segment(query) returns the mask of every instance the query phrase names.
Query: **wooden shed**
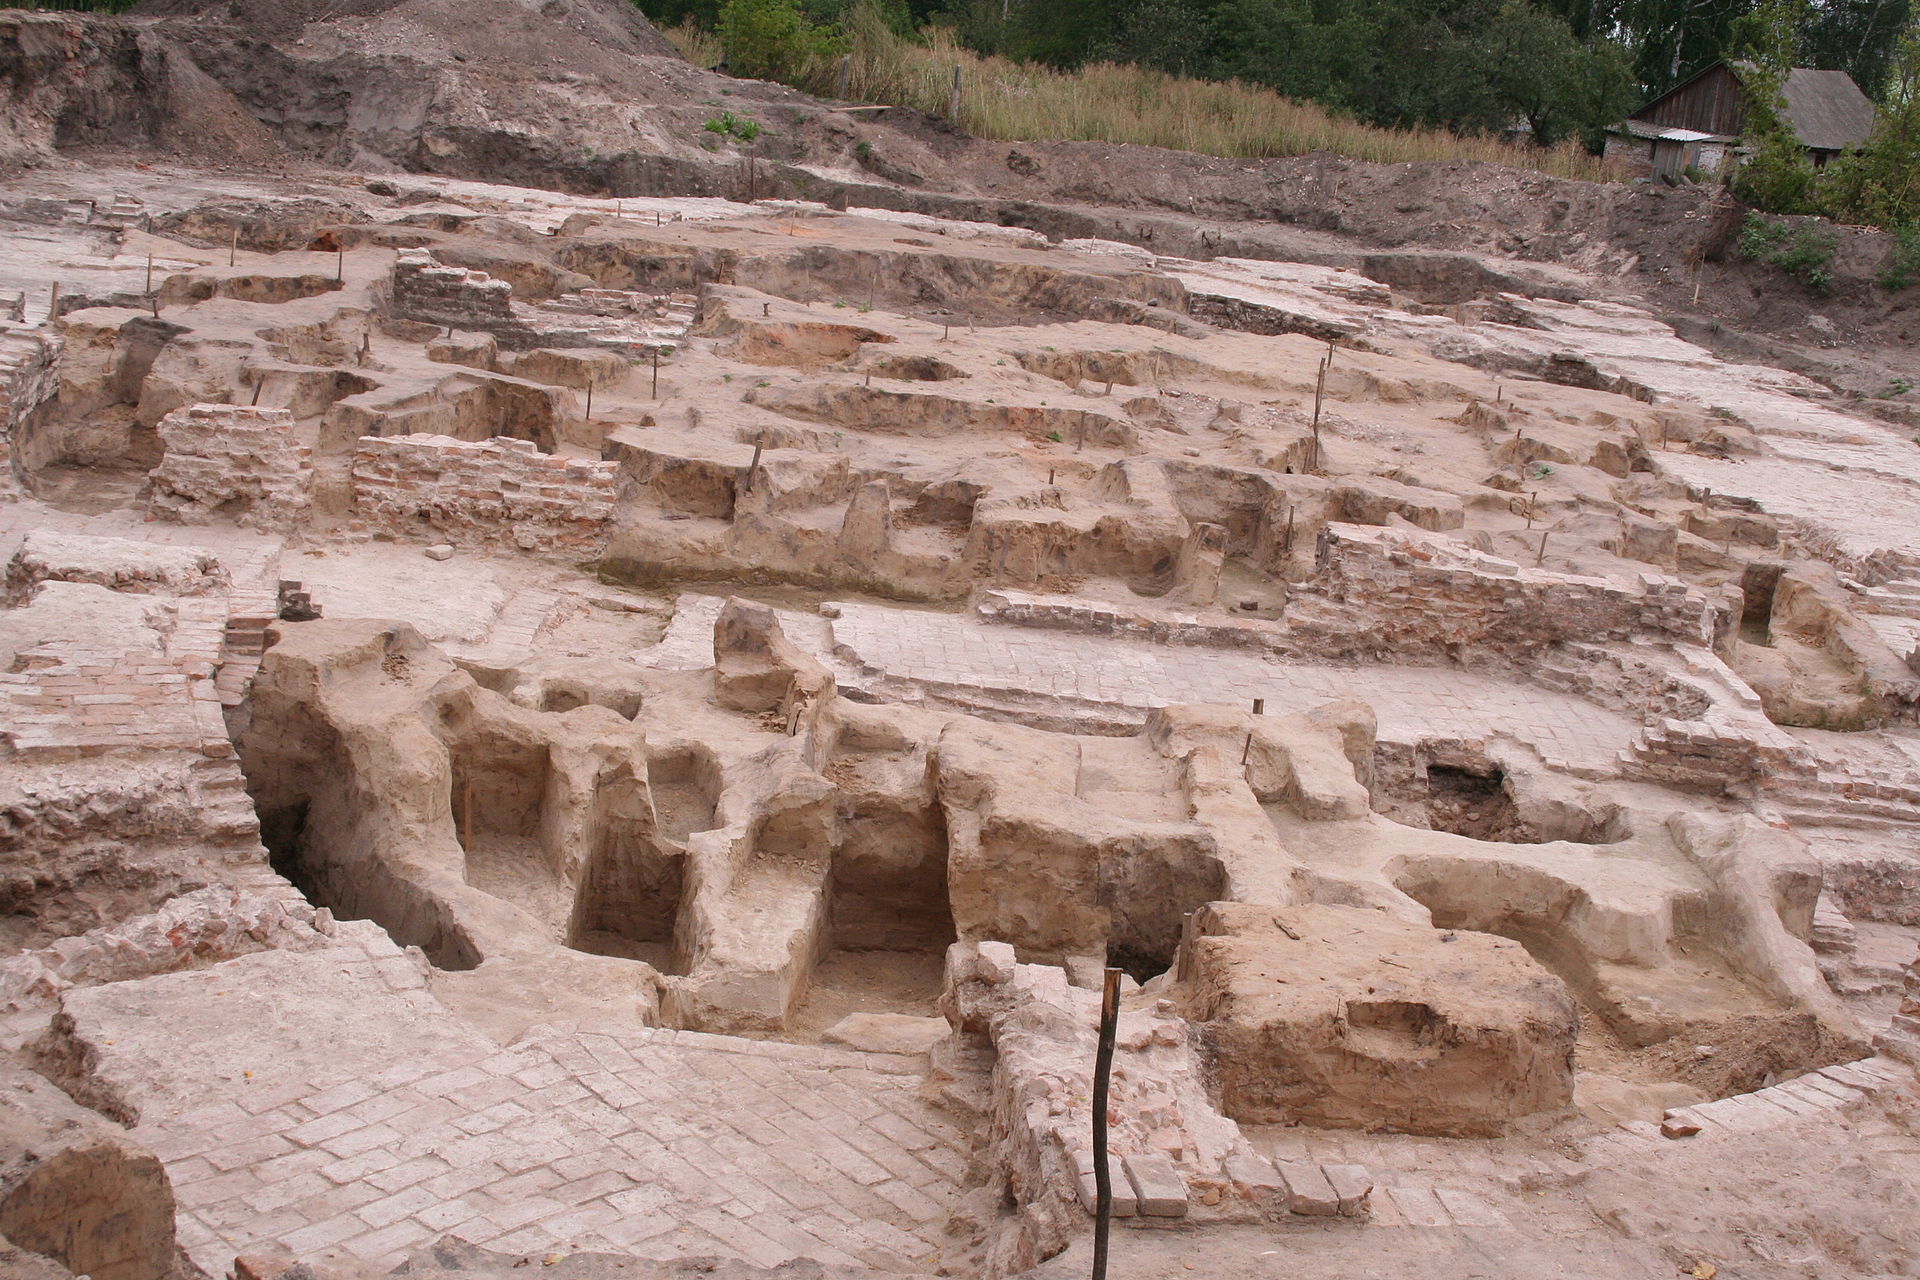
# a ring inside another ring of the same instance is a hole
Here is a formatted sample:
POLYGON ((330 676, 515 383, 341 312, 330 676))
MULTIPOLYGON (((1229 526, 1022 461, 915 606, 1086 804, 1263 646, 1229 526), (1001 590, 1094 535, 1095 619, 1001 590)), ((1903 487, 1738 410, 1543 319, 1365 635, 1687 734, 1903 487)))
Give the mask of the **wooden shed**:
MULTIPOLYGON (((1829 159, 1864 142, 1874 125, 1875 107, 1846 72, 1793 67, 1784 86, 1787 121, 1811 154, 1815 166, 1823 166, 1829 159)), ((1720 62, 1706 68, 1633 113, 1627 122, 1660 130, 1682 130, 1711 137, 1737 139, 1743 133, 1751 99, 1744 80, 1750 71, 1744 64, 1720 62)))

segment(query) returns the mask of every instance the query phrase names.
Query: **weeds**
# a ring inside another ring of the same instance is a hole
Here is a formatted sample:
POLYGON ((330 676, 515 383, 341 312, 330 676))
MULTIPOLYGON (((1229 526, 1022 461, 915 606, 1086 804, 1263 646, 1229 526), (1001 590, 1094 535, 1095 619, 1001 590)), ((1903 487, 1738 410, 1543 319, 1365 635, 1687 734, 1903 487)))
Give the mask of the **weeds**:
POLYGON ((1909 225, 1893 231, 1894 245, 1888 263, 1878 277, 1878 281, 1887 291, 1896 292, 1906 289, 1920 279, 1920 225, 1909 225))
POLYGON ((1739 249, 1743 257, 1771 265, 1795 275, 1814 291, 1824 296, 1831 292, 1834 280, 1831 265, 1839 243, 1838 233, 1816 221, 1808 220, 1794 225, 1768 218, 1756 213, 1748 213, 1740 236, 1739 249))
MULTIPOLYGON (((930 27, 918 41, 901 38, 880 22, 849 22, 847 95, 856 101, 893 103, 936 115, 947 115, 956 66, 963 76, 958 124, 976 136, 1010 140, 1060 139, 1150 145, 1236 158, 1276 158, 1325 151, 1379 163, 1475 161, 1514 166, 1576 180, 1608 181, 1620 178, 1618 166, 1589 154, 1575 141, 1550 149, 1459 136, 1442 129, 1395 130, 1372 127, 1250 84, 1186 78, 1135 65, 1091 64, 1072 72, 975 54, 961 46, 948 28, 930 27)), ((829 97, 839 89, 840 56, 818 55, 786 78, 797 87, 829 97)), ((689 24, 665 31, 688 59, 698 62, 714 38, 689 24)))
POLYGON ((736 116, 729 111, 722 111, 719 116, 710 118, 702 125, 705 131, 751 144, 759 137, 763 130, 762 126, 754 120, 736 116))

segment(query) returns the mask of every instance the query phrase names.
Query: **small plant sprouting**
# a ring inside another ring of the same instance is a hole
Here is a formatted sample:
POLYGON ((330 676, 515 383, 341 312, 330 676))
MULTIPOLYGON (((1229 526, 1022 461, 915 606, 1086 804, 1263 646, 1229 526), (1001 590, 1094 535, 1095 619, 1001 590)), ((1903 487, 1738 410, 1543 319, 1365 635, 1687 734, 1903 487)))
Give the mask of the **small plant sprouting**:
POLYGON ((1057 430, 1048 432, 1045 438, 1049 441, 1058 443, 1063 441, 1063 434, 1057 430))
POLYGON ((1895 378, 1889 385, 1882 398, 1892 399, 1907 395, 1914 389, 1914 382, 1906 378, 1895 378))
POLYGON ((736 139, 749 144, 756 140, 762 132, 762 126, 754 120, 736 116, 730 111, 722 111, 718 116, 707 119, 702 127, 706 131, 723 137, 736 139))
POLYGON ((754 386, 757 388, 764 388, 771 385, 770 381, 764 379, 760 379, 755 382, 754 386))

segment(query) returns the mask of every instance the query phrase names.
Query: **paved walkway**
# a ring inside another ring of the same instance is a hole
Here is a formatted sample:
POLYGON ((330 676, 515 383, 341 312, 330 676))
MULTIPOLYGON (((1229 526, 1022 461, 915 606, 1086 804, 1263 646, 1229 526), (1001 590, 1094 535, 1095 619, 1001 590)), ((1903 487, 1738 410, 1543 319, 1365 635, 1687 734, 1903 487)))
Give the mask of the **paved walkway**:
POLYGON ((305 1259, 331 1254, 388 1268, 419 1245, 447 1234, 502 1251, 531 1254, 602 1249, 662 1260, 705 1255, 742 1258, 768 1267, 803 1255, 836 1265, 931 1272, 968 1154, 968 1138, 917 1096, 918 1071, 877 1055, 645 1028, 602 1033, 540 1027, 515 1046, 478 1057, 408 1061, 367 1080, 315 1081, 146 1123, 133 1132, 165 1160, 178 1198, 181 1241, 210 1274, 225 1275, 236 1253, 275 1240, 305 1259))
MULTIPOLYGON (((1248 704, 1261 697, 1269 714, 1288 714, 1351 695, 1375 707, 1382 739, 1397 742, 1510 735, 1575 770, 1613 772, 1639 727, 1628 717, 1571 695, 1446 667, 1340 666, 1288 662, 1249 652, 1175 645, 991 623, 974 616, 843 602, 832 620, 788 611, 780 615, 789 637, 835 667, 844 686, 878 678, 964 701, 971 695, 1053 699, 1083 706, 1134 711, 1183 703, 1248 704)), ((712 628, 722 603, 718 597, 685 595, 660 646, 640 654, 640 660, 664 667, 694 668, 712 665, 712 628)))

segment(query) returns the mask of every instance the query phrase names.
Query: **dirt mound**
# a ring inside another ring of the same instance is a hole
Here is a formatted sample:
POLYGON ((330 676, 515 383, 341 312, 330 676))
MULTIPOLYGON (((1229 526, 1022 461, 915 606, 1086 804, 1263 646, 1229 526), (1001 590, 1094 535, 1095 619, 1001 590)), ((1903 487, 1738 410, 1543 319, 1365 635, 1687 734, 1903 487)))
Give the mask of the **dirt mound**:
POLYGON ((107 148, 166 155, 205 163, 254 165, 274 162, 286 154, 271 132, 197 64, 186 49, 147 26, 74 15, 17 14, 0 21, 0 85, 5 85, 5 108, 0 111, 0 165, 21 166, 48 162, 61 150, 107 148))
POLYGON ((473 60, 514 62, 530 65, 563 65, 559 60, 580 55, 582 43, 604 56, 678 56, 635 5, 622 0, 493 0, 482 20, 476 20, 476 5, 460 0, 146 0, 132 11, 137 15, 165 18, 189 17, 231 25, 256 38, 275 42, 300 38, 315 24, 373 35, 384 27, 393 35, 426 37, 439 47, 405 50, 422 56, 436 51, 473 60))

